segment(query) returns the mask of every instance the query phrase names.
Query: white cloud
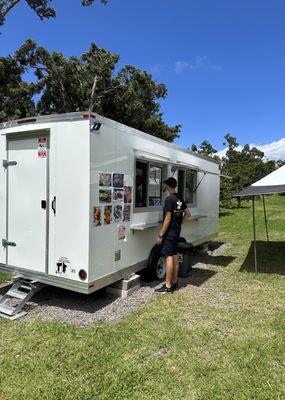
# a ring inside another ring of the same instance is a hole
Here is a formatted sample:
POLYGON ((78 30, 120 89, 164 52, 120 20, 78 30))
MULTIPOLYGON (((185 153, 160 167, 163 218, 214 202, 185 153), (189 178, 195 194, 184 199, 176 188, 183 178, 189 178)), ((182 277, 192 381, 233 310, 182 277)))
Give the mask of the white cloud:
POLYGON ((270 160, 277 160, 282 159, 280 160, 285 160, 285 138, 283 138, 278 141, 275 141, 271 143, 262 145, 257 145, 255 146, 265 153, 265 157, 270 160))
POLYGON ((154 64, 150 69, 150 72, 153 74, 159 74, 164 70, 165 66, 166 65, 162 64, 156 63, 158 64, 154 64))
POLYGON ((175 73, 179 74, 185 70, 189 65, 190 64, 186 61, 176 61, 174 67, 174 69, 175 73))
POLYGON ((192 63, 188 66, 193 70, 195 70, 204 68, 213 69, 219 71, 221 70, 221 67, 217 65, 212 64, 212 63, 208 58, 207 56, 196 56, 192 63))
POLYGON ((189 67, 194 70, 201 68, 202 68, 206 67, 209 63, 207 56, 196 56, 192 63, 191 63, 189 67))
MULTIPOLYGON (((266 144, 260 145, 262 144, 250 144, 250 147, 255 147, 264 152, 265 158, 268 160, 285 160, 285 138, 283 138, 277 141, 273 141, 272 143, 266 144)), ((226 149, 223 149, 218 151, 217 155, 221 157, 225 156, 226 154, 226 149)), ((242 146, 238 146, 238 150, 242 150, 242 146)))
POLYGON ((200 69, 213 69, 217 71, 221 71, 221 67, 217 65, 212 64, 210 60, 209 60, 207 56, 201 56, 197 55, 191 62, 185 61, 176 61, 174 67, 174 71, 178 74, 182 72, 186 69, 188 68, 194 71, 200 69))

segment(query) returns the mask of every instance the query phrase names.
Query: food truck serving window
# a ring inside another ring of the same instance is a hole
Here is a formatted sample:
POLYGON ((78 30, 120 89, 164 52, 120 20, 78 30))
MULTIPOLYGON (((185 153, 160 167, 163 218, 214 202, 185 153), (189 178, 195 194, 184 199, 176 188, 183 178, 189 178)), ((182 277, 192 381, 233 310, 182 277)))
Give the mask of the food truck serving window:
POLYGON ((136 177, 135 200, 135 208, 148 207, 161 207, 162 203, 162 167, 153 164, 147 161, 142 161, 136 160, 136 177))

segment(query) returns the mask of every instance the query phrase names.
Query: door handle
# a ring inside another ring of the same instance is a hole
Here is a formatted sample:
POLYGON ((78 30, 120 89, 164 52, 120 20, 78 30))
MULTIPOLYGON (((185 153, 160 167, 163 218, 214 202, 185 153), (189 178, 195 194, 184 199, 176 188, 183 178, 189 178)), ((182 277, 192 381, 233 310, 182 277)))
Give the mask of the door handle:
POLYGON ((51 207, 54 213, 55 216, 56 212, 56 197, 55 195, 51 203, 51 207))
POLYGON ((41 207, 42 209, 46 209, 47 204, 46 200, 41 200, 41 207))

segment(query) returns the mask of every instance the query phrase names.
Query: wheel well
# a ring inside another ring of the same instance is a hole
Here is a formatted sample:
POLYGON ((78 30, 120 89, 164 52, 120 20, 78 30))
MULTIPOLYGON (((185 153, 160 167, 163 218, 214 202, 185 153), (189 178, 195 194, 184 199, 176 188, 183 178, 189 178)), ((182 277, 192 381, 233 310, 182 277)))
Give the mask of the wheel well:
POLYGON ((161 253, 162 246, 157 244, 155 244, 151 250, 149 255, 148 262, 148 267, 150 267, 152 263, 154 257, 155 257, 159 254, 161 253))

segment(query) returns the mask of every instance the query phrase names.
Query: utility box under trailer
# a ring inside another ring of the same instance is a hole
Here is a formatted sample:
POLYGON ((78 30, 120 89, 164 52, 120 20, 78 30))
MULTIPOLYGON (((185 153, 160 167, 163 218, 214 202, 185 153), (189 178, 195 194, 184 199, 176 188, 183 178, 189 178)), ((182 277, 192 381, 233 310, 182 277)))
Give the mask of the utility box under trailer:
POLYGON ((218 162, 101 116, 82 112, 68 114, 33 117, 0 124, 0 270, 21 278, 33 280, 87 294, 106 286, 146 267, 161 225, 163 204, 166 195, 163 191, 162 183, 169 175, 178 179, 178 191, 183 195, 192 213, 192 218, 183 225, 181 236, 195 246, 211 240, 218 232, 218 217, 220 174, 218 162))

